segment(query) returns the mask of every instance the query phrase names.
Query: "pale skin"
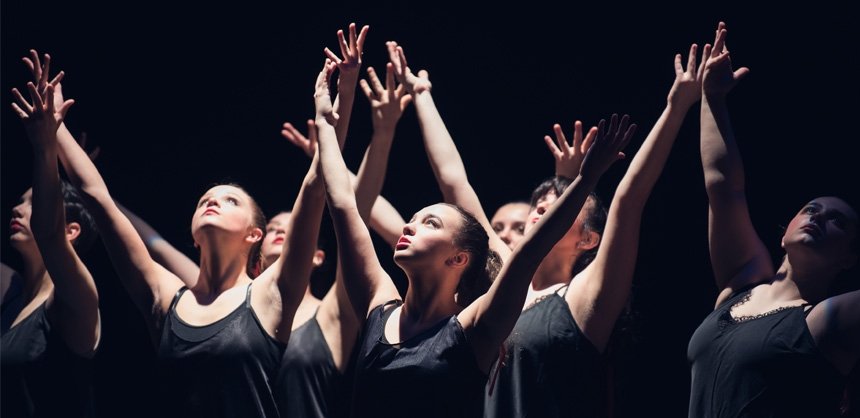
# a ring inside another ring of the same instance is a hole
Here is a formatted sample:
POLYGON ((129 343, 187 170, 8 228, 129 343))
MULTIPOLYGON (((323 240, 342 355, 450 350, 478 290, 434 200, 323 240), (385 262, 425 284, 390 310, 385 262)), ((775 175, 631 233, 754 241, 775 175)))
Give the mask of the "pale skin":
MULTIPOLYGON (((208 325, 224 317, 244 301, 247 286, 253 286, 251 304, 266 333, 284 343, 288 341, 292 320, 308 282, 315 248, 311 243, 315 242, 324 203, 322 185, 316 178, 316 163, 312 163, 292 211, 299 226, 291 228, 282 256, 252 282, 246 270, 250 248, 264 236, 261 228, 254 225, 253 199, 242 190, 233 186, 216 186, 207 191, 200 200, 192 218, 192 234, 202 253, 199 274, 193 286, 176 304, 177 315, 191 325, 208 325)), ((56 140, 59 154, 72 181, 78 186, 96 221, 119 277, 144 316, 156 343, 160 335, 159 329, 176 293, 185 284, 180 278, 153 260, 140 236, 112 199, 102 178, 87 155, 70 135, 58 134, 56 140)))
MULTIPOLYGON (((545 219, 540 222, 533 233, 527 236, 501 271, 488 292, 462 310, 453 299, 459 280, 472 255, 451 244, 454 235, 463 223, 462 218, 456 210, 446 205, 433 205, 419 211, 403 228, 403 233, 395 248, 395 260, 407 274, 409 286, 403 305, 395 310, 386 324, 385 334, 388 341, 404 341, 444 318, 456 315, 465 332, 481 369, 486 372, 497 355, 499 346, 515 323, 519 310, 509 308, 522 303, 526 293, 527 281, 540 259, 564 233, 557 225, 567 223, 576 214, 599 177, 621 155, 620 151, 630 138, 634 129, 628 129, 627 119, 614 117, 609 129, 593 129, 590 134, 600 137, 590 151, 582 172, 545 219)), ((346 168, 336 144, 333 124, 336 120, 328 92, 328 85, 332 64, 327 62, 317 81, 316 105, 320 155, 330 211, 334 222, 345 275, 344 283, 356 314, 364 319, 375 308, 386 302, 400 297, 391 279, 379 264, 366 226, 361 220, 346 168)), ((406 85, 417 105, 416 89, 411 89, 406 85)))
MULTIPOLYGON (((675 79, 667 99, 667 106, 647 137, 617 189, 609 210, 606 227, 602 236, 583 227, 585 212, 579 214, 573 223, 564 227, 565 233, 534 271, 523 307, 529 306, 537 299, 570 283, 565 299, 577 324, 589 340, 601 351, 605 349, 617 318, 623 310, 629 295, 638 247, 642 211, 649 195, 661 172, 687 111, 700 98, 701 68, 696 65, 697 45, 692 45, 685 69, 679 53, 675 58, 675 79), (579 255, 600 245, 600 249, 594 261, 574 278, 572 268, 579 255)), ((389 51, 400 78, 412 95, 422 128, 427 152, 446 201, 460 205, 476 213, 483 213, 478 197, 466 179, 462 163, 451 138, 429 95, 431 85, 424 71, 414 76, 409 69, 402 48, 390 42, 389 51)), ((592 139, 582 133, 582 123, 575 122, 572 143, 568 143, 559 125, 554 126, 557 143, 547 136, 545 140, 556 161, 556 173, 568 176, 579 172, 584 152, 592 139)), ((525 234, 553 207, 558 198, 553 192, 538 200, 529 215, 525 234)), ((499 239, 492 229, 488 229, 492 240, 499 239)), ((508 252, 499 251, 504 259, 508 252)), ((589 200, 585 208, 594 203, 589 200)))
POLYGON ((65 343, 71 351, 81 356, 90 357, 94 354, 100 339, 100 319, 98 307, 98 294, 92 277, 76 253, 72 244, 81 232, 81 226, 75 222, 66 222, 57 159, 56 134, 59 127, 73 101, 65 101, 55 107, 54 90, 63 76, 62 72, 50 83, 47 78, 51 57, 44 55, 44 66, 35 51, 31 51, 31 57, 23 59, 30 65, 41 69, 36 85, 31 82, 27 85, 30 101, 26 100, 17 89, 12 89, 16 102, 11 105, 24 124, 34 150, 34 188, 27 191, 13 210, 11 243, 24 257, 23 291, 24 307, 12 323, 13 327, 29 316, 36 308, 45 303, 52 326, 56 327, 65 343))
POLYGON ((499 208, 490 220, 491 225, 493 230, 512 251, 523 237, 525 232, 525 227, 530 209, 530 204, 523 202, 512 202, 504 205, 499 208))
POLYGON ((847 375, 854 369, 860 356, 860 290, 828 297, 828 287, 840 272, 853 266, 858 260, 857 250, 851 246, 857 240, 858 218, 856 210, 837 197, 819 197, 806 204, 790 222, 781 241, 786 257, 775 270, 767 249, 752 225, 745 195, 743 166, 730 121, 725 95, 750 71, 744 67, 733 70, 729 52, 725 45, 727 30, 721 21, 717 28, 714 47, 705 64, 701 124, 701 152, 709 204, 709 240, 710 256, 719 293, 715 306, 719 306, 740 289, 755 284, 748 302, 730 309, 734 317, 757 315, 782 307, 815 304, 806 317, 807 326, 821 354, 843 374, 847 375))

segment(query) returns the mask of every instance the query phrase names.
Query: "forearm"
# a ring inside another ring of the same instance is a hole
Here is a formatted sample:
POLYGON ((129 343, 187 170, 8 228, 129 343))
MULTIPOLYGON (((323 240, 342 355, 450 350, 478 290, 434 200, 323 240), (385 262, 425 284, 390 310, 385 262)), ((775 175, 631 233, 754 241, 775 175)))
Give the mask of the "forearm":
POLYGON ((103 203, 111 201, 106 184, 97 169, 84 150, 80 148, 75 139, 64 124, 61 124, 57 134, 57 142, 59 146, 59 157, 71 182, 84 194, 86 198, 96 199, 103 203))
POLYGON ((374 204, 381 191, 384 182, 388 159, 393 140, 393 131, 374 129, 373 137, 366 151, 356 178, 355 191, 357 208, 362 219, 366 221, 370 218, 374 204))
POLYGON ((468 183, 468 180, 464 164, 453 140, 445 125, 429 91, 415 94, 414 103, 424 141, 426 152, 440 188, 446 202, 454 203, 455 198, 454 194, 456 189, 468 183))
POLYGON ((724 97, 709 97, 705 95, 702 100, 701 113, 701 154, 706 186, 709 195, 744 193, 744 172, 740 154, 736 144, 726 102, 724 97))
POLYGON ((354 76, 341 76, 338 80, 338 93, 333 106, 334 112, 340 116, 335 130, 338 142, 342 148, 346 139, 355 97, 356 86, 358 78, 357 74, 354 76))
POLYGON ((32 213, 30 222, 36 243, 55 245, 65 240, 65 215, 57 163, 58 150, 55 145, 40 147, 34 147, 32 213))
POLYGON ((633 159, 625 175, 619 184, 612 205, 620 205, 632 211, 641 212, 664 167, 681 126, 690 107, 668 105, 664 110, 633 159))
POLYGON ((196 263, 168 242, 151 226, 145 221, 120 203, 116 203, 117 207, 129 220, 145 244, 147 249, 154 260, 171 272, 179 277, 188 287, 193 287, 199 276, 199 268, 196 263))

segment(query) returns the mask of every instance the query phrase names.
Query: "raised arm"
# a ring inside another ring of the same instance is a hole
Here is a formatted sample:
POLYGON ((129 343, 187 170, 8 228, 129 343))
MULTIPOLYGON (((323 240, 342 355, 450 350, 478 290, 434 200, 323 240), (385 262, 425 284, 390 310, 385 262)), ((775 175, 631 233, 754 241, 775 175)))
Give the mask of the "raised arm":
POLYGON ((652 189, 660 175, 681 125, 690 107, 699 100, 701 85, 701 68, 697 69, 696 60, 697 45, 692 44, 685 70, 680 53, 675 56, 675 79, 668 96, 666 107, 640 148, 619 185, 610 206, 606 224, 595 260, 580 274, 572 282, 566 298, 577 324, 592 343, 601 350, 605 347, 617 319, 627 302, 632 284, 638 250, 642 212, 652 189))
POLYGON ((499 346, 511 331, 519 316, 526 297, 531 279, 542 260, 569 229, 600 177, 613 162, 623 157, 621 151, 635 132, 635 125, 629 125, 626 114, 619 122, 617 115, 613 115, 608 132, 602 120, 599 129, 593 128, 588 133, 586 143, 594 141, 585 158, 582 172, 566 190, 558 200, 520 242, 488 291, 458 315, 481 367, 486 371, 497 357, 499 346))
POLYGON ((773 266, 768 252, 755 230, 750 217, 745 194, 743 163, 735 139, 726 102, 726 95, 749 70, 743 67, 733 71, 729 52, 725 47, 726 31, 724 22, 719 23, 713 49, 705 64, 703 79, 703 96, 701 112, 701 156, 709 205, 709 243, 711 263, 720 294, 716 303, 718 305, 736 289, 773 275, 773 266))
POLYGON ((112 262, 123 284, 140 310, 144 314, 153 336, 158 335, 154 332, 160 325, 160 318, 167 310, 174 294, 182 285, 181 280, 155 262, 149 254, 144 243, 130 222, 122 213, 112 199, 100 174, 86 153, 64 127, 60 126, 57 132, 57 141, 59 156, 71 181, 81 192, 86 205, 96 224, 112 262))
POLYGON ((186 286, 190 288, 194 286, 199 277, 199 266, 192 260, 164 239, 156 230, 140 217, 124 206, 117 202, 117 205, 120 210, 129 220, 145 243, 153 259, 159 264, 179 277, 186 286))
MULTIPOLYGON (((378 234, 393 248, 402 233, 402 228, 405 222, 400 214, 393 205, 382 196, 378 195, 375 199, 370 215, 370 227, 378 234)), ((304 135, 289 122, 284 123, 281 134, 293 144, 304 151, 309 158, 313 158, 316 151, 316 143, 317 145, 316 135, 317 129, 314 120, 308 120, 308 138, 304 135)), ((358 184, 355 173, 349 172, 350 180, 354 187, 358 184)))
POLYGON ((326 47, 324 52, 337 66, 339 72, 338 81, 338 93, 334 103, 334 110, 340 117, 339 122, 335 128, 338 141, 343 146, 347 133, 355 96, 355 88, 359 78, 363 52, 363 47, 369 27, 365 24, 357 34, 355 23, 350 23, 348 30, 348 40, 341 29, 337 31, 338 41, 343 60, 326 47))
POLYGON ((455 144, 440 115, 431 94, 431 85, 427 71, 421 70, 415 75, 408 66, 403 49, 394 42, 387 42, 389 55, 399 81, 413 98, 428 157, 441 191, 446 202, 455 204, 471 212, 482 225, 490 237, 490 248, 497 252, 503 260, 507 259, 511 252, 510 248, 495 233, 475 191, 469 182, 464 165, 455 144))
POLYGON ((320 167, 325 184, 329 210, 333 221, 338 243, 338 252, 344 272, 344 283, 354 310, 359 318, 366 318, 370 309, 386 301, 400 297, 395 286, 378 261, 367 227, 359 215, 354 193, 347 169, 336 141, 334 126, 338 119, 332 108, 328 81, 334 66, 328 59, 317 80, 315 95, 316 113, 316 122, 319 138, 320 167))
POLYGON ((52 322, 59 330, 66 345, 78 355, 90 356, 94 353, 100 338, 100 321, 98 307, 98 294, 92 277, 76 253, 70 240, 78 236, 81 226, 76 222, 66 223, 63 196, 57 163, 58 153, 56 136, 58 128, 73 100, 64 101, 58 108, 54 106, 54 85, 50 84, 40 93, 31 81, 27 86, 30 94, 32 104, 27 102, 17 90, 13 90, 17 103, 12 106, 24 123, 34 151, 33 204, 31 223, 34 236, 46 268, 54 285, 54 296, 49 306, 52 322))

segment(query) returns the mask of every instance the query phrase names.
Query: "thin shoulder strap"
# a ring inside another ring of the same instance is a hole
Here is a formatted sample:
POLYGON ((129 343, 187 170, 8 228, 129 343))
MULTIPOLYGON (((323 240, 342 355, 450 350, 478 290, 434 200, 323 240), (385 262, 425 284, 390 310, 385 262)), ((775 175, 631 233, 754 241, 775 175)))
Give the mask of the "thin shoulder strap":
POLYGON ((567 291, 569 290, 570 285, 569 281, 568 283, 559 288, 556 292, 558 294, 563 298, 567 297, 566 296, 567 291))
POLYGON ((175 310, 175 307, 178 302, 178 301, 184 293, 184 292, 188 290, 187 286, 183 286, 179 289, 178 289, 171 303, 170 308, 171 311, 175 310))
POLYGON ((249 284, 246 291, 245 306, 246 308, 250 308, 251 306, 251 285, 253 284, 249 284))

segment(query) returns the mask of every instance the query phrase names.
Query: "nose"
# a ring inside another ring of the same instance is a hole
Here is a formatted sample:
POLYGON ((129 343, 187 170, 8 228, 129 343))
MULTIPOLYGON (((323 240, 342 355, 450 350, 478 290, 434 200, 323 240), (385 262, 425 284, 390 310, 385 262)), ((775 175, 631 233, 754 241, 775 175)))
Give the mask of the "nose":
POLYGON ((414 227, 412 223, 408 223, 403 226, 403 230, 402 231, 403 235, 414 235, 415 231, 414 227))
POLYGON ((206 202, 206 207, 214 206, 219 207, 220 207, 220 203, 218 201, 215 197, 210 197, 206 202))
POLYGON ((16 205, 12 210, 12 217, 15 218, 22 218, 23 216, 20 209, 21 205, 16 205))
POLYGON ((543 215, 547 210, 549 206, 549 203, 548 204, 546 200, 539 202, 537 205, 536 210, 539 215, 543 215))
POLYGON ((511 240, 511 228, 506 227, 503 229, 497 234, 502 241, 507 244, 510 244, 511 240))

